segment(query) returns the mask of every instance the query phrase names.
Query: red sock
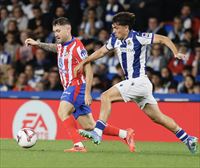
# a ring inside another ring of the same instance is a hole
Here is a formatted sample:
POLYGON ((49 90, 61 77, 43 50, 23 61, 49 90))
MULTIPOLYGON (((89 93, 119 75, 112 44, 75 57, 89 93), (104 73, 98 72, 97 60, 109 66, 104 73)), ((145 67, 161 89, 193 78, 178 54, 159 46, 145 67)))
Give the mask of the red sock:
POLYGON ((107 125, 104 130, 103 133, 105 135, 115 136, 119 136, 119 131, 120 129, 116 127, 112 126, 108 124, 107 125))
POLYGON ((74 144, 78 142, 80 142, 84 139, 79 135, 78 131, 78 127, 76 122, 73 116, 71 115, 69 118, 64 121, 63 120, 63 125, 66 130, 69 137, 73 142, 74 144))

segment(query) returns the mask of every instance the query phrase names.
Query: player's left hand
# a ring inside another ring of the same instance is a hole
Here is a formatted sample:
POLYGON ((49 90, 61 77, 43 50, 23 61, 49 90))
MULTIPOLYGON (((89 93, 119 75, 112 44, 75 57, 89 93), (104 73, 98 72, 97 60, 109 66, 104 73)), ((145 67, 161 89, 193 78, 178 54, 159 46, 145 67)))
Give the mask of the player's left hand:
POLYGON ((83 62, 80 62, 74 69, 74 76, 77 77, 78 72, 83 69, 83 62))
POLYGON ((86 105, 90 105, 92 102, 92 98, 90 94, 85 94, 85 103, 86 105))
POLYGON ((177 53, 175 56, 175 58, 181 59, 184 60, 186 59, 186 55, 181 53, 177 53))

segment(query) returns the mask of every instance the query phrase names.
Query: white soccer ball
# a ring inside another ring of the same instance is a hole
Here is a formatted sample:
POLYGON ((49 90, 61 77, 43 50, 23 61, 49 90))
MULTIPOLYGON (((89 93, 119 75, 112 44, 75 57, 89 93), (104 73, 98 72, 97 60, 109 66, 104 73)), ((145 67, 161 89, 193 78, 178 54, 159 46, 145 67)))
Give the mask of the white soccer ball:
POLYGON ((18 145, 24 148, 30 148, 34 146, 36 144, 37 140, 37 134, 34 132, 35 131, 29 128, 22 128, 24 129, 20 129, 17 134, 16 140, 17 140, 18 145))

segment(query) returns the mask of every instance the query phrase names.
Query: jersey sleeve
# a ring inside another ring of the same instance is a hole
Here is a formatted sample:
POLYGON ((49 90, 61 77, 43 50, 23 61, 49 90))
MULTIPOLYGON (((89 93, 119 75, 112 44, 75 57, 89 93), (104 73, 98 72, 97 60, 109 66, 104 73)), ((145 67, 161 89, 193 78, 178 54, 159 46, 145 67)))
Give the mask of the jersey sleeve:
POLYGON ((112 33, 110 36, 109 40, 107 41, 105 45, 108 50, 110 50, 114 49, 115 41, 116 43, 116 38, 114 34, 112 33))
POLYGON ((80 62, 88 57, 88 55, 87 51, 81 42, 80 41, 76 49, 77 53, 76 59, 80 62))
POLYGON ((137 39, 140 43, 140 44, 145 45, 152 44, 153 43, 154 33, 137 33, 136 37, 137 39))

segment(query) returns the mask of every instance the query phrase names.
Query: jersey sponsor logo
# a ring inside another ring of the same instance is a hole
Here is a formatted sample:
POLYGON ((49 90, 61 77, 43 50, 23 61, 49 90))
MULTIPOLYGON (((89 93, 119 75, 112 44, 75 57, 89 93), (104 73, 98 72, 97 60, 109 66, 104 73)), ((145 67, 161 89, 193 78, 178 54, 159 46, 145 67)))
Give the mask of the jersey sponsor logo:
POLYGON ((13 121, 13 129, 12 127, 13 132, 13 136, 14 138, 17 134, 18 130, 19 130, 22 128, 30 128, 34 130, 36 132, 39 139, 54 139, 56 138, 57 130, 57 124, 54 113, 48 104, 38 100, 32 100, 23 104, 20 107, 16 113, 16 114, 13 121))
POLYGON ((58 65, 59 69, 63 70, 63 64, 64 66, 63 62, 63 58, 61 57, 59 57, 58 61, 58 65))
POLYGON ((123 52, 133 52, 133 49, 129 48, 120 48, 120 51, 123 52))

